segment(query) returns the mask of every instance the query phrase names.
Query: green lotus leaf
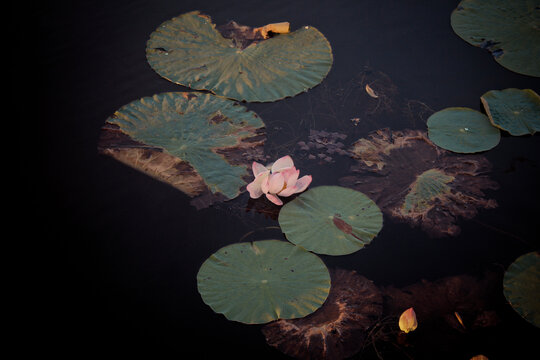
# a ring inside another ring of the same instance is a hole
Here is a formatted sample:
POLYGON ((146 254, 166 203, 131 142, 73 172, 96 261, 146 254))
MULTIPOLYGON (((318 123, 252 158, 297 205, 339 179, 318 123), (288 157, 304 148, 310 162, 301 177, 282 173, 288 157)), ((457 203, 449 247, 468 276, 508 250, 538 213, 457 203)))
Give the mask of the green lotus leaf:
POLYGON ((459 153, 472 153, 484 151, 491 149, 499 143, 500 139, 500 130, 492 126, 487 116, 477 111, 468 108, 456 107, 449 107, 433 114, 429 117, 427 122, 429 139, 442 148, 459 153))
POLYGON ((455 33, 470 44, 489 50, 499 64, 510 70, 521 74, 540 77, 540 11, 537 0, 462 0, 451 15, 451 25, 455 33))
POLYGON ((199 90, 205 89, 225 97, 252 102, 262 102, 273 101, 298 94, 319 84, 330 70, 333 59, 330 45, 326 38, 314 27, 306 26, 290 33, 280 34, 265 40, 255 41, 245 48, 232 38, 225 38, 207 16, 196 11, 181 15, 165 22, 152 33, 147 43, 146 53, 149 64, 161 76, 175 83, 199 90))
POLYGON ((481 100, 492 124, 497 127, 508 132, 512 135, 516 136, 529 134, 533 134, 537 131, 540 131, 540 96, 530 89, 519 90, 519 89, 510 88, 503 90, 491 90, 482 95, 481 100))
POLYGON ((323 304, 330 292, 330 273, 320 258, 302 248, 284 241, 274 240, 265 240, 249 243, 245 242, 225 246, 209 257, 202 265, 197 276, 198 290, 204 302, 216 312, 224 315, 227 319, 250 324, 266 323, 278 319, 287 319, 303 317, 313 312, 323 304))
POLYGON ((434 205, 435 199, 442 199, 446 194, 450 193, 451 189, 448 183, 451 183, 455 178, 446 174, 438 169, 430 169, 419 175, 416 180, 411 186, 409 193, 405 197, 401 210, 402 214, 405 215, 413 213, 427 213, 434 205))
POLYGON ((515 311, 528 321, 538 327, 540 327, 540 254, 537 252, 530 252, 519 257, 509 266, 504 275, 503 284, 503 289, 505 297, 515 311))
POLYGON ((367 244, 378 234, 382 227, 383 221, 382 213, 378 207, 372 200, 362 193, 354 190, 338 186, 319 186, 309 190, 283 206, 279 214, 278 221, 288 240, 311 251, 321 254, 336 255, 343 255, 352 253, 362 248, 367 244))
POLYGON ((262 148, 264 139, 260 132, 264 125, 260 118, 254 113, 232 101, 211 94, 171 92, 143 98, 125 105, 108 118, 99 145, 100 151, 178 188, 193 197, 202 193, 207 189, 214 194, 219 193, 230 199, 235 198, 246 183, 243 177, 248 175, 247 168, 252 159, 241 154, 256 148, 262 148))

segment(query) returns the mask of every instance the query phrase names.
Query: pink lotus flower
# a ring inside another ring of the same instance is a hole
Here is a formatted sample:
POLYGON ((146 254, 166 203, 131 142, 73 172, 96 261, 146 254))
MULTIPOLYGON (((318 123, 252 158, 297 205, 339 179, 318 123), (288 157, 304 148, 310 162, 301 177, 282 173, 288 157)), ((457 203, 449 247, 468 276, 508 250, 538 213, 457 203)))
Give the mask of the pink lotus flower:
POLYGON ((254 181, 246 186, 251 198, 256 199, 265 194, 270 201, 277 205, 284 204, 278 196, 286 197, 303 191, 308 187, 312 180, 312 176, 308 175, 298 178, 300 171, 295 168, 291 156, 285 156, 275 161, 272 165, 265 166, 257 162, 253 162, 252 167, 253 173, 255 177, 254 181))

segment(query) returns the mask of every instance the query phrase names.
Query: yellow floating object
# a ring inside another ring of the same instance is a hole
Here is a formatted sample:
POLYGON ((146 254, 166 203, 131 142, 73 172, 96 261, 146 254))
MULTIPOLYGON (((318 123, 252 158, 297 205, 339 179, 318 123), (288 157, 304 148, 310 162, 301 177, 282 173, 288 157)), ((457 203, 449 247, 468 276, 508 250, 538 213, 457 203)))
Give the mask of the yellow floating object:
POLYGON ((400 317, 399 320, 399 326, 402 331, 406 333, 413 331, 417 328, 418 324, 417 322, 416 315, 412 307, 403 312, 400 317))
POLYGON ((270 32, 277 33, 281 34, 290 32, 290 23, 288 22, 281 22, 279 23, 274 23, 266 25, 262 27, 256 28, 254 29, 254 33, 258 32, 262 35, 265 40, 269 37, 268 34, 270 32))
POLYGON ((466 328, 462 319, 458 312, 454 312, 454 314, 458 321, 464 329, 466 328))
POLYGON ((374 98, 378 98, 378 96, 371 87, 367 84, 366 83, 365 89, 368 94, 369 95, 374 98))

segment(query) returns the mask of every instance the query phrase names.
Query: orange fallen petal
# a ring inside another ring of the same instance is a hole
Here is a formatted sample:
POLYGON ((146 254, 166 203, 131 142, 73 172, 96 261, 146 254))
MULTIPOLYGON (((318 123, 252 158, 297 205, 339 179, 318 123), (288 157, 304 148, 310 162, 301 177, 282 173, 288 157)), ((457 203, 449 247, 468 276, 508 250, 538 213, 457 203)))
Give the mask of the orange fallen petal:
POLYGON ((470 360, 488 360, 488 358, 486 356, 482 355, 475 355, 477 356, 473 356, 470 360))
POLYGON ((279 23, 275 23, 266 25, 262 27, 257 28, 253 29, 254 33, 259 32, 266 40, 269 36, 268 35, 269 32, 278 33, 289 33, 290 29, 290 26, 289 22, 281 22, 279 23))
POLYGON ((402 331, 406 333, 413 331, 417 328, 418 324, 417 322, 416 315, 412 307, 403 312, 400 317, 399 320, 399 326, 402 331))
POLYGON ((366 83, 365 89, 368 94, 369 95, 374 98, 378 98, 378 96, 371 87, 367 84, 366 83))
POLYGON ((462 319, 458 312, 454 312, 454 314, 458 321, 464 329, 466 328, 462 319))

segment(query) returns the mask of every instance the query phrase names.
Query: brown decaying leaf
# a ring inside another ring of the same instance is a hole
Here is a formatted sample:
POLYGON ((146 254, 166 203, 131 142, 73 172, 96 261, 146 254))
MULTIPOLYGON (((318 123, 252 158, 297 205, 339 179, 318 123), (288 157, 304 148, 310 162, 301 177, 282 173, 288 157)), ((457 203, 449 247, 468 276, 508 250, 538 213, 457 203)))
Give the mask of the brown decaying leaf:
POLYGON ((340 179, 340 184, 362 192, 374 200, 384 213, 396 219, 408 222, 413 226, 419 226, 431 236, 438 237, 449 235, 454 236, 460 232, 460 228, 455 224, 458 217, 469 219, 475 216, 479 208, 495 208, 497 204, 495 200, 485 198, 484 189, 495 189, 499 186, 486 175, 492 166, 483 155, 457 156, 434 145, 423 131, 415 130, 392 131, 388 129, 381 129, 354 143, 350 151, 357 162, 351 169, 351 174, 340 179), (447 184, 450 191, 433 198, 420 209, 413 211, 402 211, 404 200, 419 176, 430 169, 437 169, 453 180, 447 184))
MULTIPOLYGON (((147 145, 132 139, 115 124, 106 123, 102 128, 97 150, 102 154, 107 155, 156 179, 164 182, 180 190, 192 198, 191 204, 198 209, 205 208, 216 202, 223 202, 227 198, 219 193, 212 194, 201 177, 190 164, 166 152, 162 149, 147 145)), ((245 139, 234 147, 222 149, 218 148, 214 151, 223 156, 231 165, 243 165, 247 168, 252 162, 260 159, 263 154, 263 148, 265 140, 264 130, 255 130, 253 136, 245 139)), ((244 177, 247 184, 251 179, 251 174, 244 177)))
POLYGON ((269 345, 275 347, 287 355, 299 359, 343 359, 360 351, 368 334, 368 329, 375 324, 382 312, 382 297, 377 287, 369 280, 357 274, 353 271, 335 270, 331 272, 332 286, 328 298, 322 307, 312 314, 300 319, 286 320, 278 320, 263 327, 262 331, 269 345))
POLYGON ((182 191, 192 198, 205 192, 207 188, 203 180, 200 176, 188 163, 165 152, 162 149, 149 146, 133 140, 128 135, 124 134, 118 126, 113 124, 105 124, 102 131, 99 143, 99 151, 103 154, 108 155, 125 164, 135 167, 139 170, 159 180, 166 182, 182 191))

